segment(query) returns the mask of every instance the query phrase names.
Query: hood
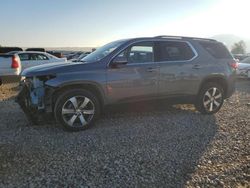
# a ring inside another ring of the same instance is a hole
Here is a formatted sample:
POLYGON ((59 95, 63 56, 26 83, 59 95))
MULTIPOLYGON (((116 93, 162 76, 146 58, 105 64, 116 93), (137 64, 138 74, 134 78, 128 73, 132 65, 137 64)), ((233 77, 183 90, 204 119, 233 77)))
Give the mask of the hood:
POLYGON ((51 75, 61 73, 68 73, 79 70, 79 67, 83 67, 82 66, 87 63, 78 62, 72 63, 74 62, 58 62, 56 63, 52 63, 41 65, 36 66, 28 68, 23 71, 21 75, 25 77, 40 76, 47 75, 51 75))

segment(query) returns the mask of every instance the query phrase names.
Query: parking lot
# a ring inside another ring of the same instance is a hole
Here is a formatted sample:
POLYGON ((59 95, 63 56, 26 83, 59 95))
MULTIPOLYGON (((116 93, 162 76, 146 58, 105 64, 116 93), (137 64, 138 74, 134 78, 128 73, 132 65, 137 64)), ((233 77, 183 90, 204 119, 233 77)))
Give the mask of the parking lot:
POLYGON ((72 133, 63 131, 54 121, 49 120, 39 125, 31 125, 19 107, 13 100, 19 88, 14 84, 0 86, 0 187, 61 187, 65 186, 72 187, 181 187, 207 186, 218 187, 249 187, 250 181, 250 80, 238 80, 237 85, 237 91, 231 98, 227 100, 221 110, 215 115, 210 116, 198 114, 191 105, 180 105, 172 106, 162 103, 147 104, 141 103, 120 106, 107 109, 105 113, 95 126, 85 131, 72 133))

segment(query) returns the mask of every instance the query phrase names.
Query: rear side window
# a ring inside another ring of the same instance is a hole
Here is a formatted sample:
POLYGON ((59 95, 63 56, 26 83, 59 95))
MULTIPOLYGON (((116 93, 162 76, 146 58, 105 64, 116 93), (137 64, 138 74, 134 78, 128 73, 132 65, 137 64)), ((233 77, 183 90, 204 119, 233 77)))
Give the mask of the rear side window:
POLYGON ((161 41, 163 42, 159 42, 159 46, 160 52, 159 57, 159 61, 186 61, 192 59, 195 55, 195 54, 188 43, 184 42, 172 41, 161 41))
POLYGON ((227 49, 222 43, 214 42, 200 42, 200 44, 209 54, 218 59, 228 58, 232 58, 231 54, 230 53, 227 49))

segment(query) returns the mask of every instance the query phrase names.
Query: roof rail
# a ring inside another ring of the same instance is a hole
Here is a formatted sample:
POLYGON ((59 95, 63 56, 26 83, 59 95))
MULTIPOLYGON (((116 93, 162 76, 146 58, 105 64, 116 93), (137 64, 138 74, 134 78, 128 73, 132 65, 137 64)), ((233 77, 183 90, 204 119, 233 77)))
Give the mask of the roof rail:
POLYGON ((171 36, 165 35, 161 35, 159 36, 155 36, 155 38, 169 38, 180 39, 184 38, 181 36, 171 36))
POLYGON ((210 41, 216 42, 216 40, 214 39, 205 38, 191 37, 176 36, 161 35, 159 36, 155 36, 155 38, 163 38, 178 39, 187 39, 191 40, 189 39, 193 40, 197 40, 210 41))

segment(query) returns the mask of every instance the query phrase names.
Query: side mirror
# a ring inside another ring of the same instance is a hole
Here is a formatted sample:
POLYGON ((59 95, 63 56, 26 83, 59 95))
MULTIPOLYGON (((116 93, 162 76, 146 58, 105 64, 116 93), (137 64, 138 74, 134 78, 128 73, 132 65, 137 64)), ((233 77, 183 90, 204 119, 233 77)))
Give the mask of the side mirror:
POLYGON ((110 63, 112 64, 110 64, 112 68, 116 68, 122 66, 122 65, 126 65, 128 62, 127 58, 123 57, 117 57, 110 63))

